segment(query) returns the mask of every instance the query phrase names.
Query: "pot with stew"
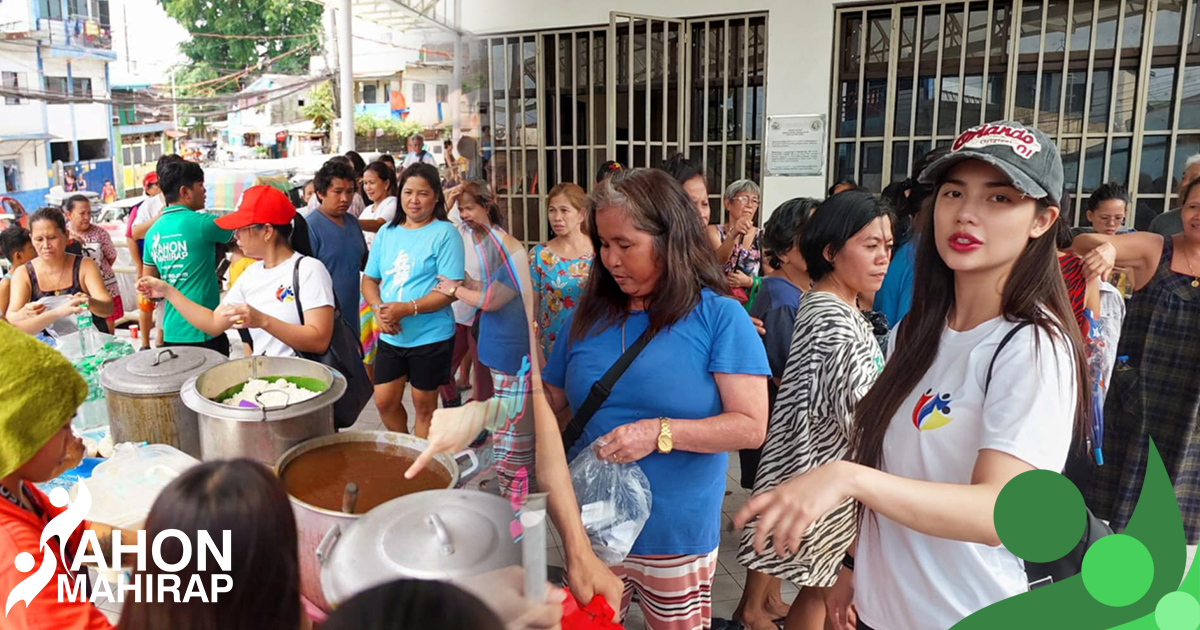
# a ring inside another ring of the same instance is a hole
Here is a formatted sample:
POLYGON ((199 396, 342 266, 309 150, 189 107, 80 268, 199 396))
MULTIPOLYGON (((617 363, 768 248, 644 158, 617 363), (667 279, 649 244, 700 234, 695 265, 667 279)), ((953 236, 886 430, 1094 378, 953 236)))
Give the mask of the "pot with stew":
POLYGON ((429 466, 412 480, 405 479, 404 473, 429 443, 425 440, 407 434, 380 432, 347 432, 313 439, 295 446, 282 455, 276 464, 276 471, 286 487, 297 522, 300 559, 302 595, 324 610, 331 610, 323 595, 320 580, 320 563, 315 553, 323 538, 336 528, 340 531, 372 509, 392 499, 427 490, 456 488, 461 480, 475 471, 479 464, 470 450, 453 457, 437 455, 429 466), (346 493, 348 484, 354 484, 356 498, 347 505, 346 493), (462 471, 457 461, 460 457, 466 461, 462 471))

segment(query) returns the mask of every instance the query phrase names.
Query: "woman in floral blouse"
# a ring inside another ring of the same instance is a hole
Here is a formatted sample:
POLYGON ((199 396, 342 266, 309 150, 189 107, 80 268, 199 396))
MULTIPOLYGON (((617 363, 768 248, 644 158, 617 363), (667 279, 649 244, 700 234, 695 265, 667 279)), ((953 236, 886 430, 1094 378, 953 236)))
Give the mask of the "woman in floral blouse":
POLYGON ((108 232, 98 225, 91 223, 92 213, 90 202, 84 195, 74 195, 66 200, 64 213, 71 237, 82 244, 84 251, 99 267, 104 284, 113 301, 114 307, 112 315, 104 320, 95 317, 97 327, 104 332, 112 333, 115 329, 115 322, 125 316, 117 278, 112 266, 117 261, 117 252, 108 232))
POLYGON ((541 350, 547 357, 566 316, 573 311, 582 292, 593 262, 594 254, 586 222, 588 197, 581 187, 573 183, 563 183, 554 187, 549 194, 548 215, 555 237, 548 242, 534 247, 530 260, 531 274, 537 302, 535 309, 541 350))

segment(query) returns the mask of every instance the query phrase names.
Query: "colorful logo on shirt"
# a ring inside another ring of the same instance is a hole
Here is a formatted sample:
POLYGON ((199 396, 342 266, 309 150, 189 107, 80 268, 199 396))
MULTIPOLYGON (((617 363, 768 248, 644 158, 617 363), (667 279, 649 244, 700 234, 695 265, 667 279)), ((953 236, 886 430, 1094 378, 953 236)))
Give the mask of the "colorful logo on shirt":
POLYGON ((945 426, 953 420, 950 414, 951 395, 947 393, 937 393, 932 389, 928 389, 918 400, 912 414, 913 423, 915 427, 922 431, 930 431, 945 426))
POLYGON ((277 288, 275 296, 280 303, 288 303, 296 301, 292 287, 288 286, 282 286, 277 288))

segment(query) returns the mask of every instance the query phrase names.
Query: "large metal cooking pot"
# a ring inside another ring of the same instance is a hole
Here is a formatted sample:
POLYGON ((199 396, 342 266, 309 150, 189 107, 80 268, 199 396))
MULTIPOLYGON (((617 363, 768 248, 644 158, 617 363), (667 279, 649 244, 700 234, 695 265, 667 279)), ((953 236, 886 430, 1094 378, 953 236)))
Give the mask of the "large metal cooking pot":
POLYGON ((105 393, 110 428, 114 443, 141 442, 170 445, 199 460, 201 454, 197 413, 183 404, 179 394, 186 381, 212 367, 226 362, 227 358, 216 351, 194 347, 175 347, 151 352, 136 353, 107 364, 101 372, 100 381, 105 393))
POLYGON ((316 552, 321 563, 321 581, 325 599, 335 607, 362 592, 395 579, 454 580, 521 564, 521 547, 510 532, 515 512, 507 499, 477 491, 461 490, 431 490, 397 498, 378 506, 343 530, 339 527, 329 532, 316 552))
MULTIPOLYGON (((333 531, 339 531, 365 515, 351 514, 321 508, 307 503, 289 494, 297 525, 301 575, 301 594, 311 602, 326 611, 332 610, 323 594, 320 575, 321 566, 316 551, 322 540, 333 531)), ((276 474, 281 477, 287 465, 305 453, 330 445, 351 442, 372 442, 396 446, 408 457, 415 458, 427 448, 428 441, 411 435, 381 431, 367 432, 355 431, 312 439, 294 447, 281 456, 275 466, 276 474)), ((454 456, 437 455, 429 466, 448 475, 450 479, 447 488, 455 488, 478 469, 478 462, 472 451, 465 451, 454 456), (457 462, 460 457, 468 461, 466 468, 461 470, 457 462)))
POLYGON ((248 457, 272 466, 286 450, 306 440, 334 433, 333 405, 346 391, 346 380, 341 374, 319 363, 300 358, 255 356, 226 362, 210 369, 184 383, 181 394, 184 404, 198 414, 201 460, 248 457), (302 377, 314 380, 325 387, 316 397, 292 404, 278 404, 274 399, 262 401, 268 406, 258 408, 246 408, 218 403, 215 399, 231 389, 253 378, 270 378, 275 377, 302 377))

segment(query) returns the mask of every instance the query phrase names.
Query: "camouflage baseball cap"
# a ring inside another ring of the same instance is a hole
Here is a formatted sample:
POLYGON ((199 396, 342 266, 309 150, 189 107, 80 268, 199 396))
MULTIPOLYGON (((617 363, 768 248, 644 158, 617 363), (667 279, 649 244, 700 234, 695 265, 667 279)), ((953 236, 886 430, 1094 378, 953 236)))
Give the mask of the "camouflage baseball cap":
POLYGON ((978 159, 994 166, 1009 178, 1013 186, 1029 197, 1036 199, 1047 199, 1054 204, 1058 203, 1064 189, 1064 175, 1062 161, 1056 144, 1039 129, 1010 121, 1000 121, 976 126, 963 132, 952 144, 950 152, 928 165, 918 178, 921 183, 933 184, 940 180, 949 169, 964 160, 978 159))

